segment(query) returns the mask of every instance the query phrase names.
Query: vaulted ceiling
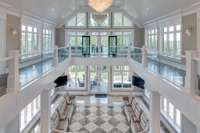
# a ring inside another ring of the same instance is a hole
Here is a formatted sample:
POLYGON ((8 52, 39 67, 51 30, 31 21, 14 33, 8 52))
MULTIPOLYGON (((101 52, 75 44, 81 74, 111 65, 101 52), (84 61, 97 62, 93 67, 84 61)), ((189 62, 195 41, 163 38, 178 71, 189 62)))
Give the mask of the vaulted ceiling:
MULTIPOLYGON (((81 7, 86 7, 87 5, 87 0, 0 0, 0 5, 9 8, 15 8, 22 12, 28 12, 33 13, 33 14, 50 20, 56 22, 54 23, 59 23, 62 21, 75 10, 80 8, 81 7)), ((183 9, 200 1, 198 0, 114 0, 114 6, 116 6, 119 8, 123 9, 127 12, 136 20, 141 23, 143 23, 147 21, 174 11, 178 9, 183 9)))

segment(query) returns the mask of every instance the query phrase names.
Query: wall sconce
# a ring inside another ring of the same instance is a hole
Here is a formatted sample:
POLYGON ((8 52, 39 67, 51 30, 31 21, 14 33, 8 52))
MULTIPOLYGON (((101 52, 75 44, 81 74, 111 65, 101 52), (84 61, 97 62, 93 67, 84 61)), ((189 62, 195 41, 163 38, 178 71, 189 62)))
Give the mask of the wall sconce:
POLYGON ((184 33, 187 37, 191 37, 192 35, 193 29, 194 28, 190 27, 188 29, 187 27, 184 31, 184 33))
POLYGON ((12 36, 16 36, 18 33, 18 31, 16 29, 12 28, 11 27, 11 32, 12 36))

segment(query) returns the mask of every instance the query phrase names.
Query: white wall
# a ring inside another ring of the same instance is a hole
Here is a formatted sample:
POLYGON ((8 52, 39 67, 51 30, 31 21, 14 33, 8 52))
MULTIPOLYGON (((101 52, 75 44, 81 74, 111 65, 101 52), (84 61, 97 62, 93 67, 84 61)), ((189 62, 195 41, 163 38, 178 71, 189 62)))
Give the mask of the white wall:
POLYGON ((181 133, 197 133, 197 127, 183 115, 182 116, 182 126, 181 133))

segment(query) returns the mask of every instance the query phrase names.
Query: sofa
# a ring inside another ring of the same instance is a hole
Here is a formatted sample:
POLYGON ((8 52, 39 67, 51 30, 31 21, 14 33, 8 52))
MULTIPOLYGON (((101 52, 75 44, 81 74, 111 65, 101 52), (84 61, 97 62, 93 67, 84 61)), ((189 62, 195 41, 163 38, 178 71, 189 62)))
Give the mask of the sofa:
POLYGON ((137 101, 134 97, 130 97, 128 98, 124 98, 127 99, 123 108, 124 113, 129 124, 131 128, 132 133, 148 133, 149 131, 149 121, 145 113, 140 106, 137 101))
POLYGON ((74 100, 75 99, 69 96, 63 95, 65 96, 59 96, 61 97, 58 106, 56 106, 56 108, 51 117, 51 133, 67 132, 68 128, 69 128, 69 124, 70 124, 73 113, 75 109, 74 100))

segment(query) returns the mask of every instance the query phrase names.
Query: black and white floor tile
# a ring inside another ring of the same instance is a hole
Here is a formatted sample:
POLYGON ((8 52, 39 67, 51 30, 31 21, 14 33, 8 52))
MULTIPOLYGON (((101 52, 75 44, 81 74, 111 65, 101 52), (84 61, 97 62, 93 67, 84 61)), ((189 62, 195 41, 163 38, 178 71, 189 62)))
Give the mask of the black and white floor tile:
POLYGON ((131 133, 130 128, 125 117, 123 113, 122 107, 119 105, 77 105, 75 113, 72 119, 69 131, 72 132, 91 133, 131 133))

